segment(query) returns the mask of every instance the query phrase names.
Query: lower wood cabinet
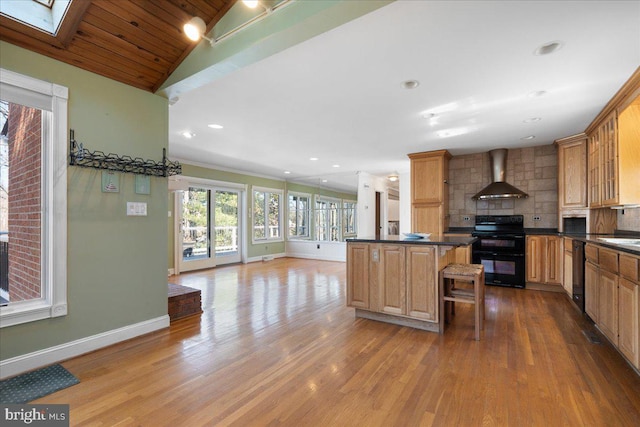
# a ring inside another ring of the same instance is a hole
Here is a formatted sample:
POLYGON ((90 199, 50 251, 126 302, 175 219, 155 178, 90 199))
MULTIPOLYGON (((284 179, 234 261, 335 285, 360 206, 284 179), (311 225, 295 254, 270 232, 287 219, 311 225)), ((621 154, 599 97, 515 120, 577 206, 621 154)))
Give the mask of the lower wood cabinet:
POLYGON ((347 275, 347 305, 356 308, 368 309, 370 304, 369 291, 369 267, 370 263, 369 256, 369 244, 351 243, 347 245, 347 263, 346 267, 347 275))
POLYGON ((640 369, 640 315, 639 311, 640 307, 640 284, 631 281, 621 277, 619 280, 618 297, 619 322, 618 325, 618 346, 621 352, 631 361, 633 365, 640 369))
POLYGON ((599 267, 592 262, 589 261, 585 263, 585 311, 596 324, 598 323, 599 299, 598 285, 599 267))
POLYGON ((406 265, 407 313, 410 317, 434 322, 438 322, 438 305, 437 282, 435 278, 437 277, 436 264, 436 248, 432 246, 411 246, 407 248, 406 265))
POLYGON ((587 260, 585 267, 585 310, 601 331, 636 368, 640 370, 640 257, 604 248, 588 243, 586 248, 587 260))
POLYGON ((406 314, 407 309, 406 298, 405 269, 405 247, 401 245, 386 245, 382 244, 375 247, 379 254, 378 273, 373 279, 378 282, 379 296, 379 311, 391 314, 401 315, 406 314))
POLYGON ((573 296, 573 262, 572 243, 572 239, 564 238, 564 248, 563 271, 563 286, 567 294, 571 297, 573 296))
POLYGON ((598 279, 598 327, 614 345, 618 346, 618 278, 617 274, 611 272, 600 268, 600 273, 598 279))
POLYGON ((532 235, 526 237, 526 282, 556 285, 562 284, 563 277, 562 274, 563 247, 562 242, 562 237, 558 236, 544 235, 532 235))
POLYGON ((347 243, 347 305, 359 309, 372 313, 381 313, 428 323, 436 325, 429 327, 437 331, 439 319, 438 284, 438 272, 441 267, 455 261, 456 252, 451 248, 441 252, 436 245, 417 245, 374 243, 347 243))

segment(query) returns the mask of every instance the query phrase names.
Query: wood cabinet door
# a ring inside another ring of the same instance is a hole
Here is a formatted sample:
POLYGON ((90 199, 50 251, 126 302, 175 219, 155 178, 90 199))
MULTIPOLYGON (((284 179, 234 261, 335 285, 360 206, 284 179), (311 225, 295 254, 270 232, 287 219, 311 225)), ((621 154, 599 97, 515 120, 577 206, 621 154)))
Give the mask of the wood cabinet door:
POLYGON ((442 205, 414 205, 412 209, 412 232, 442 234, 443 230, 442 215, 442 205))
POLYGON ((599 280, 598 285, 599 289, 598 300, 598 326, 614 345, 618 346, 618 276, 615 274, 600 268, 599 280))
POLYGON ((526 282, 543 283, 544 281, 544 259, 546 255, 546 239, 542 236, 526 236, 526 282))
POLYGON ((599 268, 594 264, 590 262, 585 262, 585 292, 584 296, 585 302, 585 311, 595 323, 598 323, 598 292, 599 288, 598 284, 599 268))
POLYGON ((601 180, 600 186, 601 204, 603 206, 617 205, 618 201, 618 155, 617 118, 615 109, 606 119, 600 128, 600 166, 601 170, 600 174, 601 180))
POLYGON ((559 208, 587 208, 587 139, 578 141, 559 146, 558 157, 559 208))
POLYGON ((597 207, 601 206, 601 199, 600 184, 601 180, 600 175, 600 130, 596 129, 589 137, 588 152, 588 182, 589 191, 588 195, 589 201, 589 207, 597 207))
POLYGON ((379 246, 378 294, 379 310, 385 313, 399 315, 403 315, 407 313, 406 303, 405 266, 405 247, 402 245, 388 245, 384 244, 379 246))
POLYGON ((434 156, 430 157, 417 158, 411 160, 412 200, 413 203, 441 203, 443 199, 444 177, 443 179, 444 169, 444 158, 441 156, 434 156))
POLYGON ((434 322, 438 322, 437 276, 436 265, 436 247, 432 246, 408 246, 406 253, 407 262, 406 273, 407 299, 407 314, 412 317, 434 322))
POLYGON ((347 243, 347 263, 346 267, 347 273, 347 305, 351 307, 365 309, 369 309, 369 265, 370 257, 368 244, 354 243, 347 243))
POLYGON ((640 354, 639 350, 640 332, 640 315, 639 311, 640 303, 640 285, 621 277, 619 280, 618 305, 618 348, 636 368, 640 368, 640 354))
POLYGON ((556 236, 545 236, 546 244, 546 258, 544 263, 545 265, 545 283, 552 284, 562 284, 562 265, 563 261, 562 256, 563 250, 562 237, 556 236))
POLYGON ((565 250, 564 253, 564 267, 563 282, 563 286, 568 295, 572 298, 573 290, 572 286, 573 272, 573 259, 572 252, 565 250))

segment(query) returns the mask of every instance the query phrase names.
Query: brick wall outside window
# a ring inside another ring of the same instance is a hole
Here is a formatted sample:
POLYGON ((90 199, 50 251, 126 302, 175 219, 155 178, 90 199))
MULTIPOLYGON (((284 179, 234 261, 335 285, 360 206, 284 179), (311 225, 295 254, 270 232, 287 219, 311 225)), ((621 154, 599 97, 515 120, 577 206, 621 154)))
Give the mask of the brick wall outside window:
POLYGON ((9 141, 9 195, 8 200, 9 250, 9 294, 11 302, 40 298, 41 294, 41 170, 42 113, 40 110, 9 103, 8 133, 9 141))

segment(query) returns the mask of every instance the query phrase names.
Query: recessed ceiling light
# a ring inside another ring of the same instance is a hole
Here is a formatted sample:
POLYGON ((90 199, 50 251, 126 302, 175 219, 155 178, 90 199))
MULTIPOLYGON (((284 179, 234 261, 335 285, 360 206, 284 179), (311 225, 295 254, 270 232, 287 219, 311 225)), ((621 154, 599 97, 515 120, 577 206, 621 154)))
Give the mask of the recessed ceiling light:
POLYGON ((323 179, 322 181, 323 183, 327 183, 329 181, 327 179, 323 179))
POLYGON ((315 161, 320 160, 316 157, 312 157, 308 160, 315 161))
POLYGON ((182 136, 188 139, 190 139, 195 136, 195 133, 193 133, 189 131, 185 131, 181 133, 182 136))
POLYGON ((223 129, 223 126, 218 124, 209 124, 208 127, 214 129, 223 129))
POLYGON ((530 135, 525 137, 519 138, 522 140, 530 140, 535 139, 535 135, 530 135))
POLYGON ((534 52, 535 55, 546 55, 555 52, 560 49, 563 45, 564 44, 560 41, 553 41, 542 45, 537 48, 534 52))
POLYGON ((413 89, 417 88, 420 84, 417 80, 407 80, 402 83, 402 87, 406 89, 413 89))
POLYGON ((543 90, 538 90, 540 91, 533 91, 528 94, 528 96, 534 98, 543 96, 547 94, 547 92, 543 90))
POLYGON ((291 172, 289 171, 284 171, 284 174, 291 174, 291 172))
POLYGON ((528 123, 537 122, 541 120, 543 120, 539 117, 533 117, 531 118, 530 118, 523 120, 523 123, 528 123))
POLYGON ((338 168, 341 166, 337 164, 335 164, 331 166, 334 168, 338 168))

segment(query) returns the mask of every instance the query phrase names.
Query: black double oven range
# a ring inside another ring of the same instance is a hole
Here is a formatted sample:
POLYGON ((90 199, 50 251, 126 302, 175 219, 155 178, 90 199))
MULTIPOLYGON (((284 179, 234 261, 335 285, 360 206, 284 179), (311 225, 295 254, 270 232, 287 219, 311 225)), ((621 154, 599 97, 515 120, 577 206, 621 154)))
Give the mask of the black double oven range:
POLYGON ((477 238, 472 247, 472 263, 477 264, 483 264, 485 271, 485 281, 486 285, 492 285, 521 288, 525 288, 525 235, 523 223, 523 215, 478 215, 475 220, 475 226, 472 236, 477 238))

